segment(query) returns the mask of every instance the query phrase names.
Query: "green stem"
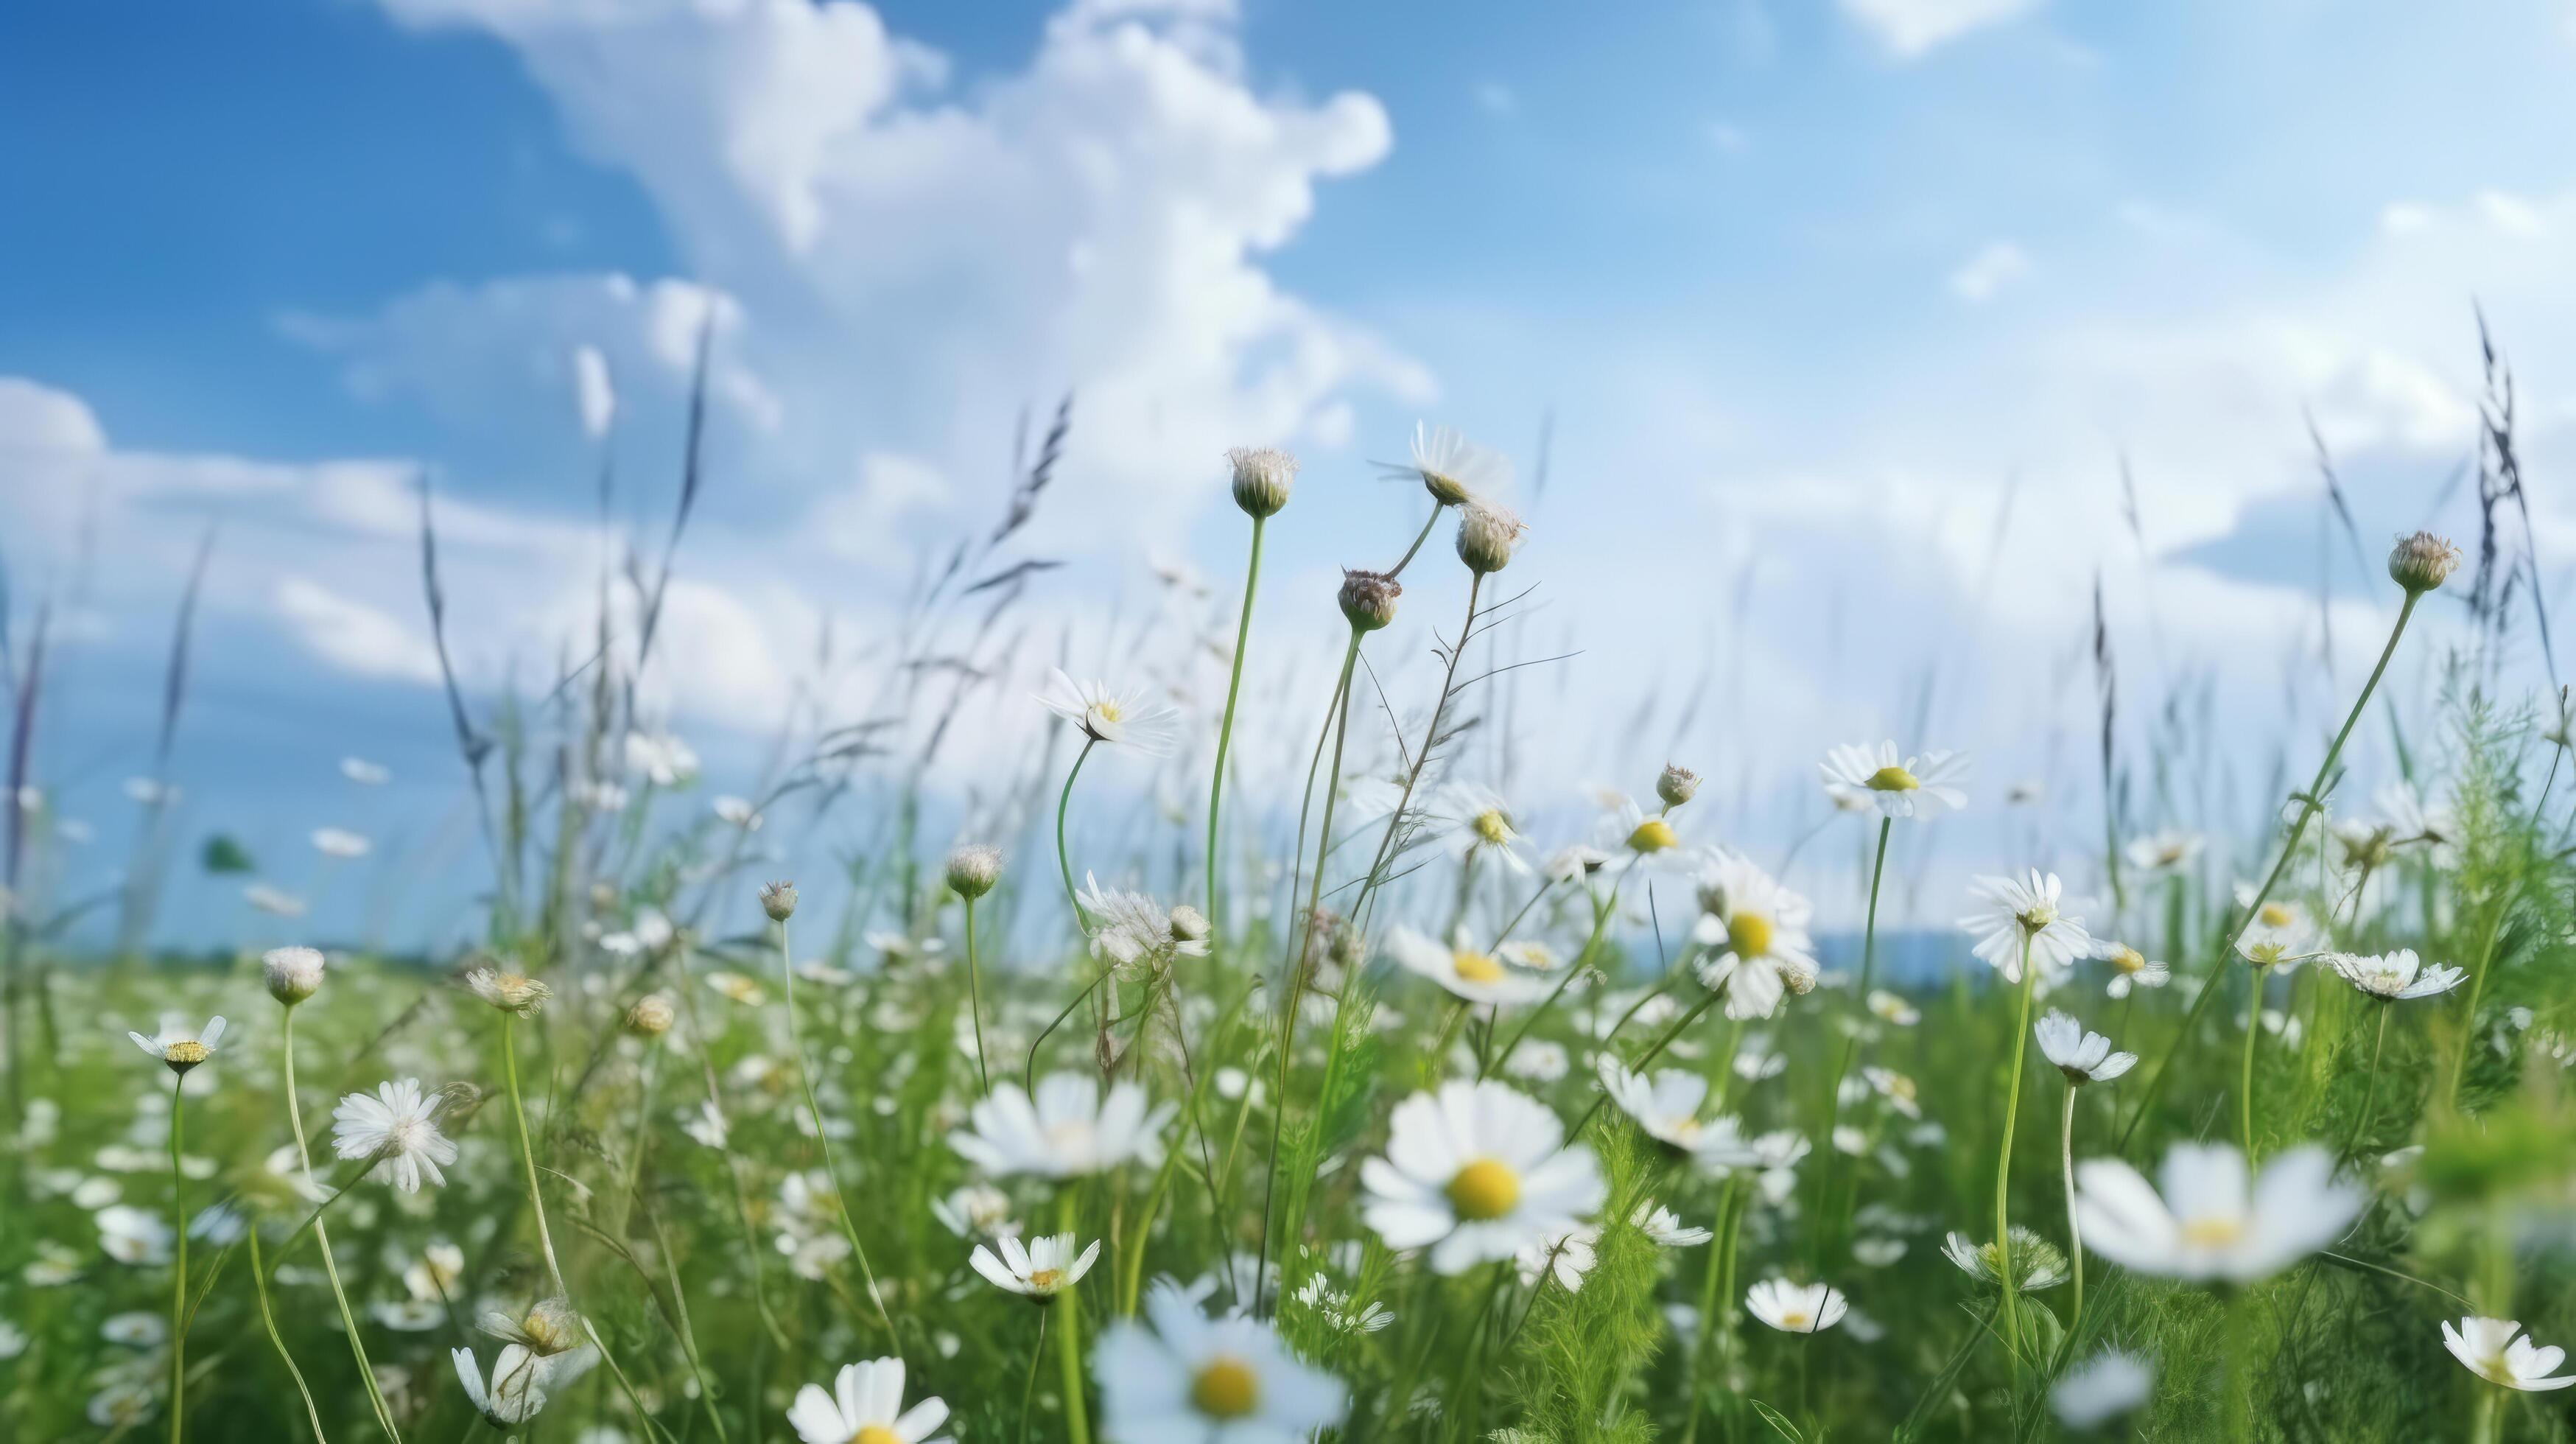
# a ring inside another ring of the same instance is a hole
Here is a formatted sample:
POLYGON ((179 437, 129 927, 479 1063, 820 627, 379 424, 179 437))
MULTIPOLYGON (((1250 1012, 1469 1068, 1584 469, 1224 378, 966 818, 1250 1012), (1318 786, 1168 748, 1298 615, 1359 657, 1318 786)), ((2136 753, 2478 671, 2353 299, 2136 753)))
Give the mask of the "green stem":
POLYGON ((1405 553, 1386 574, 1391 580, 1399 575, 1417 554, 1448 505, 1446 502, 1437 502, 1433 511, 1405 553))
POLYGON ((305 1408, 317 1444, 327 1444, 327 1436, 323 1429, 313 1397, 302 1374, 285 1345, 276 1325, 271 1300, 266 1286, 265 1271, 257 1226, 248 1229, 247 1238, 251 1254, 255 1292, 263 1325, 272 1344, 290 1374, 305 1408))
POLYGON ((1629 862, 1614 881, 1606 902, 1595 902, 1593 925, 1585 943, 1554 989, 1528 1014, 1515 1032, 1480 1068, 1478 1076, 1480 1081, 1489 1073, 1493 1063, 1507 1059, 1542 1018, 1559 1000, 1575 978, 1582 974, 1600 943, 1608 921, 1615 913, 1619 892, 1629 874, 1633 872, 1642 854, 1632 854, 1629 862))
POLYGON ((2495 906, 2484 933, 2478 963, 2471 982, 2462 1024, 2461 1044, 2455 1053, 2445 1095, 2445 1109, 2455 1111, 2467 1059, 2476 1039, 2477 1014, 2484 983, 2491 968, 2497 936, 2504 916, 2512 901, 2510 893, 2495 906))
MULTIPOLYGON (((1641 1073, 1666 1050, 1675 1039, 1719 1000, 1721 994, 1710 992, 1673 1022, 1630 1067, 1634 1071, 1641 1073)), ((1568 1131, 1567 1138, 1577 1137, 1607 1102, 1607 1094, 1596 1095, 1591 1106, 1568 1131)))
POLYGON ((1266 517, 1255 516, 1253 520, 1247 571, 1225 705, 1218 736, 1210 788, 1205 855, 1205 898, 1211 938, 1221 946, 1224 936, 1220 921, 1218 876, 1219 868, 1220 812, 1228 754, 1257 590, 1266 517))
POLYGON ((879 1318, 890 1338, 897 1333, 850 1213, 847 1191, 840 1177, 830 1137, 811 1078, 811 1073, 801 1041, 801 1030, 795 996, 787 921, 779 918, 776 925, 792 1052, 827 1177, 831 1180, 836 1213, 879 1318))
POLYGON ((1066 817, 1074 782, 1098 740, 1086 734, 1086 739, 1068 773, 1060 793, 1055 822, 1055 839, 1062 884, 1078 928, 1083 927, 1085 915, 1072 879, 1065 839, 1066 817))
POLYGON ((970 989, 970 1007, 976 1044, 980 1087, 985 1094, 991 1091, 983 1030, 981 1024, 980 989, 975 927, 975 898, 963 898, 964 918, 964 941, 970 989))
POLYGON ((175 1224, 171 1342, 170 1444, 181 1444, 184 1423, 185 1351, 187 1325, 186 1288, 188 1269, 188 1215, 184 1195, 184 1173, 182 1163, 182 1087, 185 1070, 174 1070, 168 1145, 172 1169, 172 1202, 175 1224))
POLYGON ((2010 1359, 2019 1359, 2016 1298, 2018 1269, 2009 1242, 2009 1184, 2014 1140, 2026 1053, 2031 1029, 2030 1015, 2037 974, 2030 961, 2031 936, 2025 929, 2021 953, 2021 994, 2007 1097, 2007 1108, 1998 1153, 1995 1211, 1995 1234, 2003 1336, 2010 1359))
POLYGON ((544 1259, 555 1294, 568 1297, 568 1291, 551 1236, 534 1159, 531 1135, 524 1110, 522 1090, 515 1055, 514 1025, 517 1015, 505 1010, 502 1015, 502 1036, 506 1083, 524 1166, 525 1177, 544 1259))
MULTIPOLYGON (((401 1437, 377 1382, 337 1268, 327 1230, 317 1210, 314 1219, 315 1238, 326 1278, 339 1311, 363 1387, 381 1426, 396 1444, 401 1437)), ((306 1131, 301 1119, 294 1046, 294 1007, 285 1008, 282 1032, 283 1084, 299 1159, 308 1187, 314 1183, 306 1131)), ((257 1276, 264 1291, 265 1273, 257 1276)))
POLYGON ((2379 1017, 2373 1051, 2367 1074, 2365 1104, 2345 1152, 2346 1159, 2356 1158, 2367 1144, 2370 1126, 2375 1119, 2380 1064, 2393 1003, 2384 1001, 2379 1004, 2379 1017))
POLYGON ((2251 965, 2249 972, 2249 1000, 2246 1018, 2239 1093, 2241 1145, 2249 1167, 2256 1161, 2256 1149, 2253 1127, 2253 1084, 2257 1041, 2260 1030, 2260 1014, 2267 972, 2259 965, 2251 965))
POLYGON ((2235 1288, 2228 1306, 2227 1331, 2226 1437, 2233 1444, 2251 1444, 2255 1437, 2253 1393, 2257 1363, 2252 1337, 2256 1320, 2254 1300, 2249 1288, 2235 1288))
MULTIPOLYGON (((1051 1308, 1062 1312, 1062 1325, 1057 1335, 1062 1384, 1065 1397, 1067 1436, 1071 1444, 1088 1444, 1089 1434, 1080 1335, 1080 1312, 1077 1288, 1067 1288, 1056 1294, 1051 1308)), ((1059 1194, 1059 1231, 1076 1233, 1077 1211, 1075 1191, 1068 1185, 1059 1194)))
MULTIPOLYGON (((1826 1163, 1819 1169, 1818 1226, 1815 1232, 1816 1263, 1821 1270, 1826 1261, 1827 1208, 1845 1170, 1842 1153, 1831 1142, 1839 1122, 1842 1085, 1857 1054, 1861 1032, 1855 1028, 1845 1041, 1826 1094, 1826 1163)), ((1874 971, 1875 920, 1893 817, 1882 817, 1876 844, 1865 919, 1863 957, 1856 996, 1865 1020, 1874 971)))
POLYGON ((2075 1209, 2076 1189, 2072 1150, 2072 1134, 2076 1102, 2081 1087, 2070 1082, 2066 1090, 2061 1125, 2061 1163, 2066 1198, 2072 1289, 2072 1301, 2066 1327, 2067 1338, 2072 1338, 2082 1315, 2084 1291, 2083 1248, 2075 1209))

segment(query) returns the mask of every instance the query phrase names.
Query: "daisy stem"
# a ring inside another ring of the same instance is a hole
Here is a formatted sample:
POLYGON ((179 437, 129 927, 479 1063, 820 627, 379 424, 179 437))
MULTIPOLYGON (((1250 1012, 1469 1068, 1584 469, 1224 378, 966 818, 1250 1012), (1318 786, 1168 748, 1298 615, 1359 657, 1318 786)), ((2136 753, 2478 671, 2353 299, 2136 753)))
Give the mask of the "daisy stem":
POLYGON ((1248 565, 1225 705, 1218 736, 1210 788, 1205 855, 1205 891, 1210 937, 1222 947, 1224 936, 1220 922, 1219 858, 1220 816, 1226 765, 1257 589, 1266 517, 1253 517, 1248 565))
POLYGON ((1039 1321, 1037 1338, 1034 1342, 1024 1383, 1019 1436, 1020 1444, 1026 1444, 1029 1430, 1029 1420, 1033 1410, 1034 1388, 1045 1346, 1048 1320, 1053 1311, 1051 1306, 1037 1310, 1039 1321))
POLYGON ((2454 1057, 2445 1095, 2445 1111, 2454 1111, 2475 1032, 2479 998, 2493 959, 2497 936, 2504 916, 2513 900, 2509 892, 2494 908, 2484 931, 2477 967, 2471 981, 2462 1026, 2460 1045, 2454 1057))
POLYGON ((1435 502, 1435 507, 1421 530, 1403 555, 1385 575, 1390 579, 1397 577, 1411 562, 1446 509, 1448 502, 1435 502))
POLYGON ((1065 819, 1074 782, 1098 739, 1087 736, 1085 742, 1069 770, 1059 798, 1055 822, 1055 841, 1063 887, 1078 927, 1082 924, 1085 915, 1072 879, 1065 841, 1065 819))
MULTIPOLYGON (((1084 1393, 1085 1383, 1081 1353, 1078 1290, 1070 1287, 1057 1292, 1051 1309, 1063 1311, 1063 1324, 1058 1333, 1058 1350, 1065 1401, 1067 1436, 1071 1444, 1088 1444, 1089 1431, 1084 1393)), ((1077 1204, 1075 1190, 1069 1186, 1059 1192, 1059 1230, 1069 1235, 1077 1232, 1077 1204)))
POLYGON ((615 1233, 623 1239, 637 1196, 657 1081, 661 1044, 657 1041, 648 1041, 640 1076, 634 1127, 629 1149, 627 1176, 619 1207, 619 1222, 615 1233))
MULTIPOLYGON (((2302 805, 2281 851, 2260 889, 2255 893, 2221 952, 2221 959, 2234 952, 2237 943, 2258 915, 2298 848, 2307 827, 2322 808, 2322 794, 2333 768, 2393 655, 2420 594, 2409 591, 2406 596, 2380 656, 2323 759, 2307 791, 2296 798, 2302 805)), ((2147 1081, 2135 1110, 2114 1148, 2122 1153, 2156 1103, 2174 1061, 2218 990, 2204 985, 2172 1043, 2147 1081)))
POLYGON ((2245 1026, 2239 1095, 2241 1146, 2250 1167, 2256 1160, 2256 1148, 2253 1128, 2253 1084, 2257 1040, 2260 1032, 2260 1014, 2266 974, 2260 966, 2249 967, 2249 998, 2245 1026))
POLYGON ((1531 895, 1507 922, 1497 935, 1495 946, 1498 950, 1503 943, 1507 942, 1530 911, 1547 893, 1554 885, 1557 879, 1545 876, 1531 895))
POLYGON ((2007 1108, 1999 1146, 1995 1206, 1995 1234, 2003 1336, 2010 1359, 2019 1360, 2016 1299, 2017 1267, 2009 1249, 2009 1187, 2013 1146, 2027 1047, 2031 1030, 2030 1016, 2037 974, 2031 963, 2031 933, 2024 929, 2020 962, 2021 992, 2007 1096, 2007 1108))
POLYGON ((981 1019, 979 974, 975 930, 975 898, 963 898, 966 964, 970 988, 970 1007, 977 1050, 979 1084, 984 1092, 990 1093, 989 1071, 981 1019))
MULTIPOLYGON (((1632 1071, 1642 1072, 1669 1047, 1674 1040, 1724 995, 1710 992, 1671 1024, 1631 1066, 1632 1071)), ((1568 1131, 1567 1137, 1571 1139, 1579 1135, 1607 1101, 1607 1093, 1595 1097, 1591 1106, 1568 1131)))
POLYGON ((2082 1241, 2075 1211, 2076 1190, 2071 1147, 2076 1101, 2081 1089, 2070 1082, 2066 1090, 2061 1123, 2061 1164, 2066 1199, 2072 1290, 2070 1312, 2065 1328, 2066 1337, 2072 1338, 2082 1315, 2084 1288, 2082 1241))
POLYGON ((327 1436, 323 1430, 311 1392, 277 1329, 267 1288, 257 1226, 253 1226, 246 1234, 252 1258, 254 1286, 263 1325, 273 1345, 289 1372, 307 1411, 308 1420, 318 1444, 327 1444, 327 1436))
MULTIPOLYGON (((374 1379, 374 1375, 337 1268, 328 1234, 317 1209, 313 1224, 326 1278, 339 1311, 364 1389, 381 1427, 396 1444, 401 1437, 374 1379)), ((296 1077, 294 1043, 294 1007, 285 1008, 282 1034, 283 1084, 300 1163, 308 1186, 312 1185, 313 1177, 306 1132, 302 1123, 296 1077)), ((264 1292, 265 1278, 254 1255, 255 1275, 264 1292)))
POLYGON ((791 1048, 826 1173, 832 1183, 836 1213, 867 1288, 869 1298, 890 1338, 897 1333, 850 1214, 847 1191, 842 1183, 826 1123, 821 1111, 802 1044, 787 921, 779 918, 776 925, 791 1048))
POLYGON ((1595 904, 1593 926, 1585 944, 1548 996, 1531 1011, 1505 1045, 1481 1066, 1478 1076, 1480 1081, 1489 1073, 1494 1059, 1507 1059, 1546 1013, 1554 1006, 1576 977, 1582 973, 1600 942, 1609 919, 1615 912, 1619 892, 1629 874, 1634 871, 1641 854, 1632 854, 1629 862, 1614 881, 1607 900, 1595 904))
POLYGON ((2388 1017, 2394 1005, 2383 1001, 2379 1006, 2379 1018, 2371 1061, 2366 1076, 2365 1103, 2353 1134, 2345 1150, 2346 1159, 2356 1158, 2367 1143, 2370 1127, 2375 1118, 2376 1097, 2379 1080, 2379 1069, 2387 1031, 2388 1017))
POLYGON ((2227 1314, 2226 1375, 2226 1438, 2233 1444, 2248 1444, 2256 1438, 2253 1401, 2256 1307, 2250 1288, 2233 1288, 2227 1314))
POLYGON ((184 1173, 182 1165, 182 1105, 184 1072, 174 1070, 168 1145, 172 1169, 172 1202, 175 1224, 171 1342, 170 1440, 175 1444, 182 1440, 184 1423, 185 1349, 187 1321, 186 1296, 189 1221, 184 1195, 184 1173))
POLYGON ((568 1298, 568 1291, 552 1241, 541 1193, 529 1127, 524 1110, 522 1092, 515 1052, 514 1027, 517 1015, 505 1010, 502 1014, 502 1037, 506 1082, 522 1156, 527 1185, 543 1255, 555 1293, 568 1298))
MULTIPOLYGON (((1815 1236, 1816 1264, 1821 1268, 1826 1261, 1828 1229, 1838 1226, 1827 1218, 1827 1209, 1844 1173, 1841 1151, 1830 1145, 1840 1118, 1841 1088, 1859 1049, 1860 1037, 1857 1028, 1846 1039, 1828 1087, 1826 1113, 1827 1163, 1819 1172, 1818 1225, 1815 1236)), ((1865 920, 1862 964, 1856 996, 1865 1015, 1874 972, 1875 948, 1875 919, 1893 817, 1882 817, 1875 849, 1865 920)))

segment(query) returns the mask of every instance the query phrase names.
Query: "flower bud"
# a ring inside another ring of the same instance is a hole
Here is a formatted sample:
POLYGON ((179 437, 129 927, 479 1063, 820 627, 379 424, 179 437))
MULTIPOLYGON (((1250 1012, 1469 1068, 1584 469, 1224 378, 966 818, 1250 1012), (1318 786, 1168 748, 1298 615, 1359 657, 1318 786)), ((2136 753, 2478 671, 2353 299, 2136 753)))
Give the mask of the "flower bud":
POLYGON ((1700 784, 1700 777, 1691 770, 1675 764, 1667 764, 1657 779, 1656 794, 1667 808, 1677 807, 1692 800, 1700 784))
POLYGON ((2460 550, 2446 539, 2438 537, 2428 531, 2419 531, 2410 536, 2400 538, 2390 553, 2388 567, 2391 578, 2412 596, 2438 589, 2455 570, 2461 558, 2460 550))
POLYGON ((1194 907, 1186 903, 1174 905, 1169 914, 1169 926, 1174 939, 1184 943, 1201 942, 1209 937, 1211 926, 1207 917, 1194 907))
POLYGON ((676 1019, 675 1007, 669 996, 655 991, 639 998, 626 1015, 624 1022, 626 1031, 640 1038, 651 1039, 660 1037, 669 1031, 676 1019))
POLYGON ((1232 494, 1238 506, 1256 521, 1274 515, 1287 504, 1299 464, 1289 453, 1273 448, 1236 448, 1227 453, 1232 469, 1232 494))
POLYGON ((1338 604, 1344 616, 1355 629, 1364 632, 1382 629, 1392 622, 1402 589, 1393 576, 1368 571, 1345 569, 1345 577, 1338 594, 1338 604))
POLYGON ((268 991, 283 1005, 291 1007, 313 996, 322 984, 326 963, 320 951, 307 947, 291 946, 271 950, 263 955, 263 972, 268 991))
POLYGON ((961 844, 951 851, 946 862, 946 879, 948 887, 961 898, 972 901, 990 892, 997 882, 1002 863, 1001 853, 996 847, 983 844, 961 844))
POLYGON ((771 920, 783 923, 791 917, 798 903, 798 895, 792 880, 766 883, 759 891, 760 905, 771 920))
POLYGON ((1456 537, 1456 547, 1459 558, 1469 569, 1481 575, 1499 571, 1508 564, 1526 528, 1515 514, 1497 504, 1486 501, 1471 501, 1462 510, 1456 537))

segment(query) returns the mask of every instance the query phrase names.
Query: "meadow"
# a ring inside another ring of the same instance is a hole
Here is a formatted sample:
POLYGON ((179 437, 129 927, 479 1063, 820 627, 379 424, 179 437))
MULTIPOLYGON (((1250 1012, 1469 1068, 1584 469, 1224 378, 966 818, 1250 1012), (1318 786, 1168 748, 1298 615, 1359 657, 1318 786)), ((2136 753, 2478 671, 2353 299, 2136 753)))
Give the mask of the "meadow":
MULTIPOLYGON (((1446 431, 1417 432, 1405 474, 1428 514, 1418 534, 1359 540, 1335 601, 1349 628, 1332 687, 1256 709, 1304 768, 1303 795, 1247 798, 1229 780, 1278 607, 1259 582, 1264 533, 1301 523, 1293 458, 1249 449, 1227 459, 1249 565, 1232 597, 1228 690, 1178 706, 1146 673, 1003 690, 978 668, 1031 581, 1001 546, 1041 503, 1062 415, 996 528, 929 570, 882 709, 780 756, 753 796, 710 801, 688 749, 637 712, 659 587, 642 566, 643 621, 529 697, 447 696, 490 881, 478 889, 479 949, 429 959, 293 946, 212 960, 95 945, 19 857, 44 815, 24 770, 41 649, 18 648, 7 949, 7 1148, 0 1151, 0 1435, 15 1440, 527 1440, 638 1444, 1382 1440, 2569 1440, 2576 1431, 2560 1345, 2576 1337, 2569 741, 2563 698, 2499 690, 2491 655, 2524 638, 2510 561, 2417 533, 2388 554, 2381 668, 2345 682, 2339 730, 2280 739, 2290 772, 2268 830, 2212 846, 2220 818, 2173 805, 2120 807, 2089 854, 2038 858, 1929 908, 1949 968, 1899 980, 1879 934, 1881 886, 2012 774, 1923 739, 1848 738, 1813 758, 1833 844, 1869 851, 1866 899, 1811 899, 1774 849, 1735 849, 1696 796, 1723 758, 1599 758, 1626 796, 1573 823, 1485 788, 1471 759, 1524 663, 1502 631, 1543 553, 1493 491, 1502 459, 1446 431), (961 707, 993 709, 1026 741, 1024 766, 956 808, 923 798, 922 776, 961 707), (2355 731, 2387 725, 2391 657, 2446 648, 2436 731, 2401 738, 2402 776, 2348 780, 2355 731), (1095 826, 1181 741, 1198 764, 1137 827, 1095 826), (803 822, 865 801, 862 847, 791 849, 803 822), (1440 617, 1429 658, 1370 655, 1399 611, 1440 617)), ((422 551, 429 614, 444 623, 431 509, 422 551)))

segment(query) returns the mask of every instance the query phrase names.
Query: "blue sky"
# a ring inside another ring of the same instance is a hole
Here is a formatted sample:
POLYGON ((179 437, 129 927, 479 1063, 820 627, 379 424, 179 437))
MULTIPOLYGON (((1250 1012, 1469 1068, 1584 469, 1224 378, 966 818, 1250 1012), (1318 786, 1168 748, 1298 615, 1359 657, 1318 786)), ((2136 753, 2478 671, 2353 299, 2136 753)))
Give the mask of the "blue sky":
MULTIPOLYGON (((112 875, 185 558, 219 520, 197 695, 178 750, 193 832, 231 827, 299 887, 312 826, 457 840, 457 776, 425 658, 404 484, 426 465, 452 509, 461 661, 480 699, 541 673, 580 629, 598 549, 571 356, 597 347, 615 379, 622 526, 652 536, 666 507, 688 337, 711 304, 721 314, 713 480, 652 706, 709 757, 709 790, 739 785, 794 698, 858 708, 869 664, 807 678, 814 637, 881 634, 912 565, 993 512, 1018 411, 1080 395, 1066 475, 1036 535, 1067 566, 1036 597, 1072 658, 1102 667, 1113 627, 1153 607, 1220 608, 1242 543, 1215 457, 1229 443, 1286 444, 1308 467, 1276 541, 1263 637, 1284 693, 1332 646, 1331 568, 1399 547, 1417 501, 1369 478, 1425 417, 1530 461, 1543 415, 1555 418, 1548 494, 1520 485, 1544 609, 1516 641, 1584 648, 1528 721, 1533 807, 1652 771, 1609 745, 1648 695, 1659 735, 1734 782, 1728 822, 1753 843, 1800 830, 1815 739, 1902 731, 1923 676, 1940 676, 1933 742, 1974 747, 1987 785, 2048 776, 2081 801, 2090 682, 2069 667, 2100 575, 2138 694, 2202 670, 2262 736, 2314 731, 2336 677, 2282 678, 2320 648, 2312 415, 2351 483, 2365 538, 2463 516, 2431 502, 2474 438, 2476 297, 2516 363, 2544 568, 2570 519, 2547 484, 2576 407, 2575 7, 2531 0, 2478 8, 2291 0, 2140 6, 2061 0, 1864 0, 1565 6, 1220 3, 807 6, 791 0, 277 0, 221 6, 104 0, 0 16, 0 534, 18 611, 55 597, 71 646, 39 773, 98 841, 64 850, 67 879, 112 875), (349 753, 394 766, 389 794, 354 798, 333 769, 349 753), (1727 679, 1683 733, 1675 692, 1703 668, 1727 679), (1153 581, 1154 560, 1216 578, 1204 606, 1153 581), (2137 474, 2144 546, 2120 525, 2121 456, 2137 474)), ((2330 550, 2336 676, 2355 676, 2391 599, 2330 550)), ((963 739, 956 767, 1025 747, 1036 719, 998 708, 963 739)), ((1448 585, 1418 587, 1393 655, 1416 656, 1456 602, 1448 585)), ((2017 861, 2031 830, 1995 823, 1961 864, 2017 861)), ((2080 850, 2097 825, 2069 814, 2036 846, 2080 850)), ((330 925, 354 928, 357 887, 338 883, 330 925)), ((1156 679, 1203 691, 1184 659, 1156 679)))

